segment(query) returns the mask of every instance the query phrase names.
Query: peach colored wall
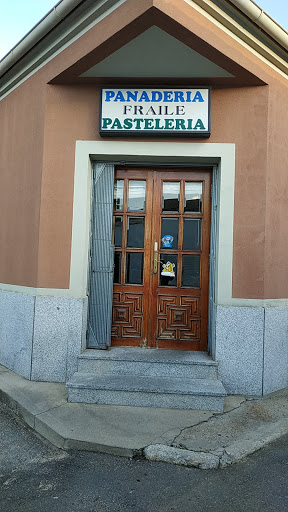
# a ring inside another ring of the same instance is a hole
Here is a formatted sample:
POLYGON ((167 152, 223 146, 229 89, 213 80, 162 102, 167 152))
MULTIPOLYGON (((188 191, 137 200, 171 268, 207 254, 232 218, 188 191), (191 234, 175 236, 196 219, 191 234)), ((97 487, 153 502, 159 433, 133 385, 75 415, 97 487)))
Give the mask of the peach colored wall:
POLYGON ((98 90, 95 86, 56 86, 48 85, 45 124, 45 145, 43 161, 43 171, 40 225, 38 276, 38 287, 69 288, 69 283, 73 201, 75 140, 95 140, 98 136, 98 105, 99 101, 98 90))
POLYGON ((234 142, 236 146, 236 164, 235 187, 234 220, 233 275, 233 297, 258 298, 264 298, 264 242, 265 220, 265 203, 267 156, 266 148, 267 144, 268 100, 269 89, 266 87, 244 88, 229 90, 217 90, 213 92, 212 101, 212 136, 208 141, 215 142, 234 142))
MULTIPOLYGON (((98 140, 98 98, 96 85, 45 85, 54 77, 73 64, 136 16, 140 16, 150 2, 135 1, 128 3, 101 24, 102 30, 92 29, 19 87, 0 103, 0 133, 4 134, 4 126, 8 123, 10 133, 2 138, 2 161, 0 197, 4 202, 6 214, 0 220, 1 249, 0 258, 0 282, 52 288, 68 288, 72 222, 75 140, 98 140)), ((285 190, 285 146, 281 144, 273 127, 279 119, 282 110, 277 99, 287 94, 284 82, 276 81, 277 74, 239 45, 196 13, 192 23, 188 16, 188 7, 178 1, 178 11, 173 2, 165 3, 172 17, 200 32, 206 40, 219 47, 238 62, 257 73, 269 86, 232 89, 214 89, 212 96, 212 137, 201 142, 236 142, 236 177, 233 268, 233 296, 246 298, 285 297, 285 285, 279 282, 286 273, 286 257, 288 250, 285 219, 285 194, 281 195, 281 190, 285 190), (274 199, 276 183, 266 189, 267 171, 269 180, 276 174, 281 184, 276 205, 274 199), (267 157, 267 130, 269 126, 269 153, 267 157), (276 223, 282 228, 283 232, 275 230, 276 223), (273 256, 277 262, 274 268, 273 256)))
POLYGON ((271 298, 288 298, 288 149, 287 145, 288 123, 288 83, 284 80, 275 80, 270 88, 269 103, 268 146, 268 156, 266 194, 265 259, 265 296, 271 298))
POLYGON ((0 203, 1 207, 0 226, 0 282, 29 286, 37 286, 37 273, 40 197, 42 165, 43 139, 43 131, 44 127, 43 116, 45 101, 45 90, 40 88, 36 80, 27 82, 10 94, 8 98, 0 102, 0 203))

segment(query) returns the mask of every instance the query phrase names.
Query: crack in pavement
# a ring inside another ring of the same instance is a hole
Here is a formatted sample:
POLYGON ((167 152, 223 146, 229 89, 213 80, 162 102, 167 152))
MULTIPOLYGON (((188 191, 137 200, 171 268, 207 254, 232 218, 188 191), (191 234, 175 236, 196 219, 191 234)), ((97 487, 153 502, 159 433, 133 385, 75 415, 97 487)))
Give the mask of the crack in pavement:
POLYGON ((52 410, 57 409, 63 407, 63 405, 67 405, 65 404, 61 404, 56 406, 51 407, 48 409, 34 415, 36 419, 37 416, 37 418, 43 414, 47 414, 46 413, 51 411, 52 410))

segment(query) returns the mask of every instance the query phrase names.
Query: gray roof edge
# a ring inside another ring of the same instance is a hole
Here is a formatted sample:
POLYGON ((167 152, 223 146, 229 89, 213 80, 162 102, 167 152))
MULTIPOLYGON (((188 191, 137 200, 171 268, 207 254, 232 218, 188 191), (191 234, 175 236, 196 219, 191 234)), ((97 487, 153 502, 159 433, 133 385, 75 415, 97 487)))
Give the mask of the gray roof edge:
POLYGON ((11 92, 16 87, 52 59, 66 47, 72 43, 88 30, 120 5, 127 0, 61 0, 9 53, 0 62, 0 98, 2 98, 11 92))
MULTIPOLYGON (((16 44, 0 62, 0 78, 8 71, 43 38, 62 21, 68 17, 72 11, 86 1, 84 0, 61 0, 16 44)), ((288 51, 288 33, 256 4, 251 0, 229 0, 234 6, 240 10, 247 16, 279 44, 288 51)), ((95 3, 95 9, 106 4, 108 10, 112 3, 116 4, 118 0, 97 0, 95 3)), ((205 5, 209 1, 205 0, 195 0, 195 4, 200 4, 205 11, 205 5)), ((212 3, 218 3, 213 0, 212 3)), ((211 5, 211 0, 209 2, 211 5)))
POLYGON ((7 71, 22 57, 31 49, 57 25, 65 18, 80 4, 86 0, 60 0, 26 35, 0 60, 0 77, 7 71))
POLYGON ((239 9, 271 37, 282 46, 288 51, 288 32, 268 14, 257 4, 252 0, 228 0, 235 6, 239 9))

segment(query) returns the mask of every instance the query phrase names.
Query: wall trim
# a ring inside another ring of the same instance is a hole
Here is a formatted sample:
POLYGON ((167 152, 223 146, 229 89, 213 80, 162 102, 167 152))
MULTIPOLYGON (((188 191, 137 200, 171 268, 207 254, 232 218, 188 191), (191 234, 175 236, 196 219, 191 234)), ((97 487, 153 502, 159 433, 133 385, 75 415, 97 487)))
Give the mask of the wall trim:
POLYGON ((231 303, 232 285, 233 218, 234 210, 235 153, 235 144, 199 143, 144 142, 110 141, 76 141, 74 199, 71 260, 70 289, 73 296, 85 296, 87 287, 87 261, 89 241, 90 200, 91 194, 91 161, 128 162, 148 162, 172 164, 211 165, 218 165, 219 173, 220 201, 218 215, 218 238, 216 272, 216 303, 221 303, 225 300, 231 303))

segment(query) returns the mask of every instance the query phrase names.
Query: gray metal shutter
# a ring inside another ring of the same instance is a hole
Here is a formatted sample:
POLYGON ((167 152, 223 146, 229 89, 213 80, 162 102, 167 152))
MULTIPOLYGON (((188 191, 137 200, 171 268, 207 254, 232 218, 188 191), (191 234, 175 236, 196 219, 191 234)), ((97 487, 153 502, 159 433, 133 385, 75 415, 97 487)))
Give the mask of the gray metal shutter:
POLYGON ((211 217, 210 253, 209 283, 209 306, 208 329, 208 352, 215 358, 215 349, 216 345, 215 334, 216 309, 215 300, 215 276, 216 254, 217 223, 218 192, 218 171, 217 167, 213 167, 212 190, 211 217))
POLYGON ((113 281, 114 247, 112 243, 113 201, 114 179, 114 165, 94 163, 93 166, 93 183, 91 211, 90 254, 89 285, 88 298, 88 324, 87 335, 89 348, 95 348, 104 349, 111 344, 112 301, 113 293, 113 281))

